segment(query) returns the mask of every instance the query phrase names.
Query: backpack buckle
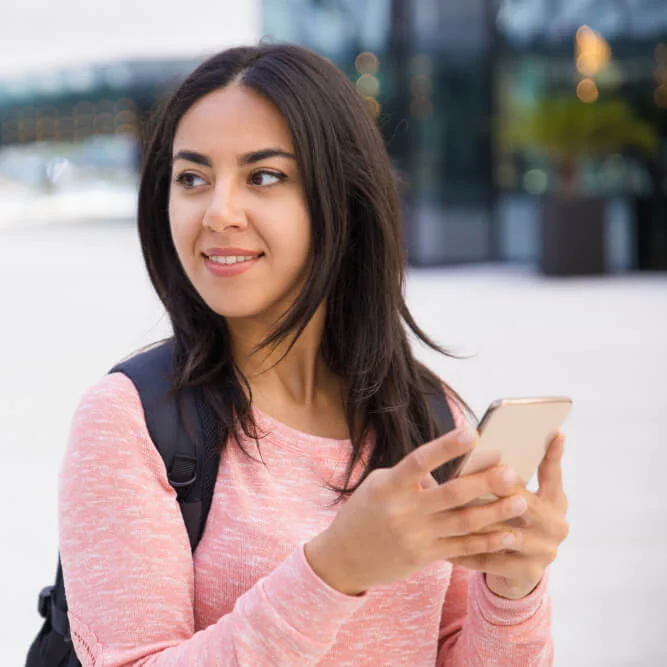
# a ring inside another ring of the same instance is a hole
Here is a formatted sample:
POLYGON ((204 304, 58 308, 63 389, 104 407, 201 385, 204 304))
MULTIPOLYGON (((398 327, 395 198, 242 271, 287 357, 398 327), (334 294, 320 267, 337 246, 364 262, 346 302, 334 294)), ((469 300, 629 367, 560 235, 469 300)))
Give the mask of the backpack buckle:
POLYGON ((197 465, 198 459, 195 457, 178 454, 173 458, 171 467, 168 472, 169 482, 176 489, 191 487, 197 480, 197 465))
POLYGON ((38 602, 38 612, 42 618, 47 619, 50 617, 50 612, 54 587, 55 586, 47 586, 40 591, 38 602))

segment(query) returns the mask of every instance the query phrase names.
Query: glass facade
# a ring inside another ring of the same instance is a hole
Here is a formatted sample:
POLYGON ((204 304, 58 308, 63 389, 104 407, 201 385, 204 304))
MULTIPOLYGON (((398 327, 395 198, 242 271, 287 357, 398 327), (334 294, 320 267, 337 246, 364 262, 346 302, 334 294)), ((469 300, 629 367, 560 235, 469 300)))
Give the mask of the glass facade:
POLYGON ((395 166, 407 184, 404 194, 406 239, 411 262, 418 265, 487 260, 536 261, 539 253, 542 198, 567 186, 586 196, 605 197, 610 268, 659 268, 662 253, 667 264, 665 191, 667 186, 667 5, 663 0, 429 0, 263 0, 264 37, 304 44, 328 56, 352 78, 375 112, 395 166), (598 136, 586 124, 599 128, 598 136))
POLYGON ((406 242, 412 263, 423 264, 488 259, 492 252, 491 225, 492 171, 490 126, 491 106, 490 32, 489 9, 485 0, 470 0, 460 3, 425 0, 406 2, 391 0, 263 0, 264 35, 275 40, 296 42, 310 47, 332 59, 354 81, 376 111, 379 125, 396 168, 405 183, 406 242), (371 53, 379 65, 371 83, 358 55, 371 53))
POLYGON ((540 198, 563 189, 563 161, 571 138, 572 186, 583 196, 604 198, 607 207, 606 224, 611 268, 667 268, 667 3, 657 0, 501 0, 497 18, 499 62, 494 76, 499 124, 495 139, 494 183, 499 193, 498 219, 501 254, 511 259, 533 259, 538 249, 540 198), (529 141, 517 142, 513 126, 527 118, 541 131, 529 141), (568 108, 567 124, 559 115, 559 107, 568 108), (561 147, 550 146, 559 131, 561 147))

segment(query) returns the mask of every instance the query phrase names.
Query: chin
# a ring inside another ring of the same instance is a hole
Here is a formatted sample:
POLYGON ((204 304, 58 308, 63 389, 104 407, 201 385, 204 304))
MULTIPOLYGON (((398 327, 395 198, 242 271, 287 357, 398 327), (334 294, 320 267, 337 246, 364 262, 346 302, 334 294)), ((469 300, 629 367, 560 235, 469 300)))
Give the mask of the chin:
POLYGON ((218 315, 227 319, 256 319, 269 322, 273 325, 288 308, 290 303, 298 296, 298 289, 291 288, 281 289, 283 285, 273 285, 274 290, 270 292, 266 289, 266 285, 251 284, 220 287, 202 284, 198 287, 193 283, 195 287, 208 307, 218 315))
POLYGON ((261 308, 254 308, 247 303, 240 303, 226 302, 222 303, 218 302, 214 303, 207 301, 207 305, 218 315, 227 319, 242 319, 251 318, 261 314, 262 310, 261 308))
POLYGON ((271 303, 267 303, 265 299, 258 300, 246 297, 242 299, 233 298, 231 299, 221 299, 220 295, 216 295, 217 298, 212 299, 204 298, 205 301, 209 308, 218 315, 227 319, 246 319, 258 317, 267 312, 270 308, 271 303))

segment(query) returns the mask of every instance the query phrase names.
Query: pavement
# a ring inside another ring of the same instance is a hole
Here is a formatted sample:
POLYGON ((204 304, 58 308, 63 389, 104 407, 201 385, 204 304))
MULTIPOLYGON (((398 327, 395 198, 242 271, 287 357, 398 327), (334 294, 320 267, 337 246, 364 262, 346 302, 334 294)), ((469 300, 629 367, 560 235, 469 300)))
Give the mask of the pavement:
MULTIPOLYGON (((667 396, 667 274, 630 274, 599 278, 557 280, 543 278, 527 266, 487 265, 409 272, 407 300, 417 320, 428 333, 465 359, 449 359, 421 349, 417 353, 462 394, 480 415, 493 399, 510 396, 568 394, 575 403, 565 428, 568 437, 564 467, 571 532, 550 572, 557 667, 666 667, 667 569, 667 441, 664 430, 667 396)), ((0 565, 2 665, 23 665, 27 647, 39 626, 35 602, 40 588, 52 581, 56 559, 56 509, 57 477, 72 414, 83 391, 127 353, 168 333, 168 323, 145 275, 134 227, 130 224, 97 222, 92 224, 0 228, 0 301, 4 309, 0 337, 0 435, 4 467, 0 565)))
POLYGON ((137 199, 137 183, 129 182, 111 183, 107 180, 94 182, 87 182, 77 186, 55 189, 51 192, 42 192, 34 187, 9 187, 0 183, 0 230, 14 229, 23 230, 34 227, 67 225, 75 223, 118 221, 132 221, 136 215, 137 199))

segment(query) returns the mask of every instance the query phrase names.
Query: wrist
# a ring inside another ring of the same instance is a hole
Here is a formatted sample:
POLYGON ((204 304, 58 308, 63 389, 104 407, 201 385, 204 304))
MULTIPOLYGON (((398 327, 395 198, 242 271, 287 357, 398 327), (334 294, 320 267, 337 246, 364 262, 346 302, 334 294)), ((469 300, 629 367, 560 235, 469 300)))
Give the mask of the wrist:
POLYGON ((542 580, 541 576, 537 581, 527 582, 513 582, 504 577, 500 577, 484 573, 484 580, 487 588, 495 595, 502 598, 510 600, 518 600, 529 596, 539 585, 542 580))
POLYGON ((366 589, 353 581, 347 573, 341 558, 337 558, 336 549, 324 531, 304 545, 304 555, 313 572, 329 586, 333 589, 345 595, 352 596, 359 596, 365 593, 366 589))

